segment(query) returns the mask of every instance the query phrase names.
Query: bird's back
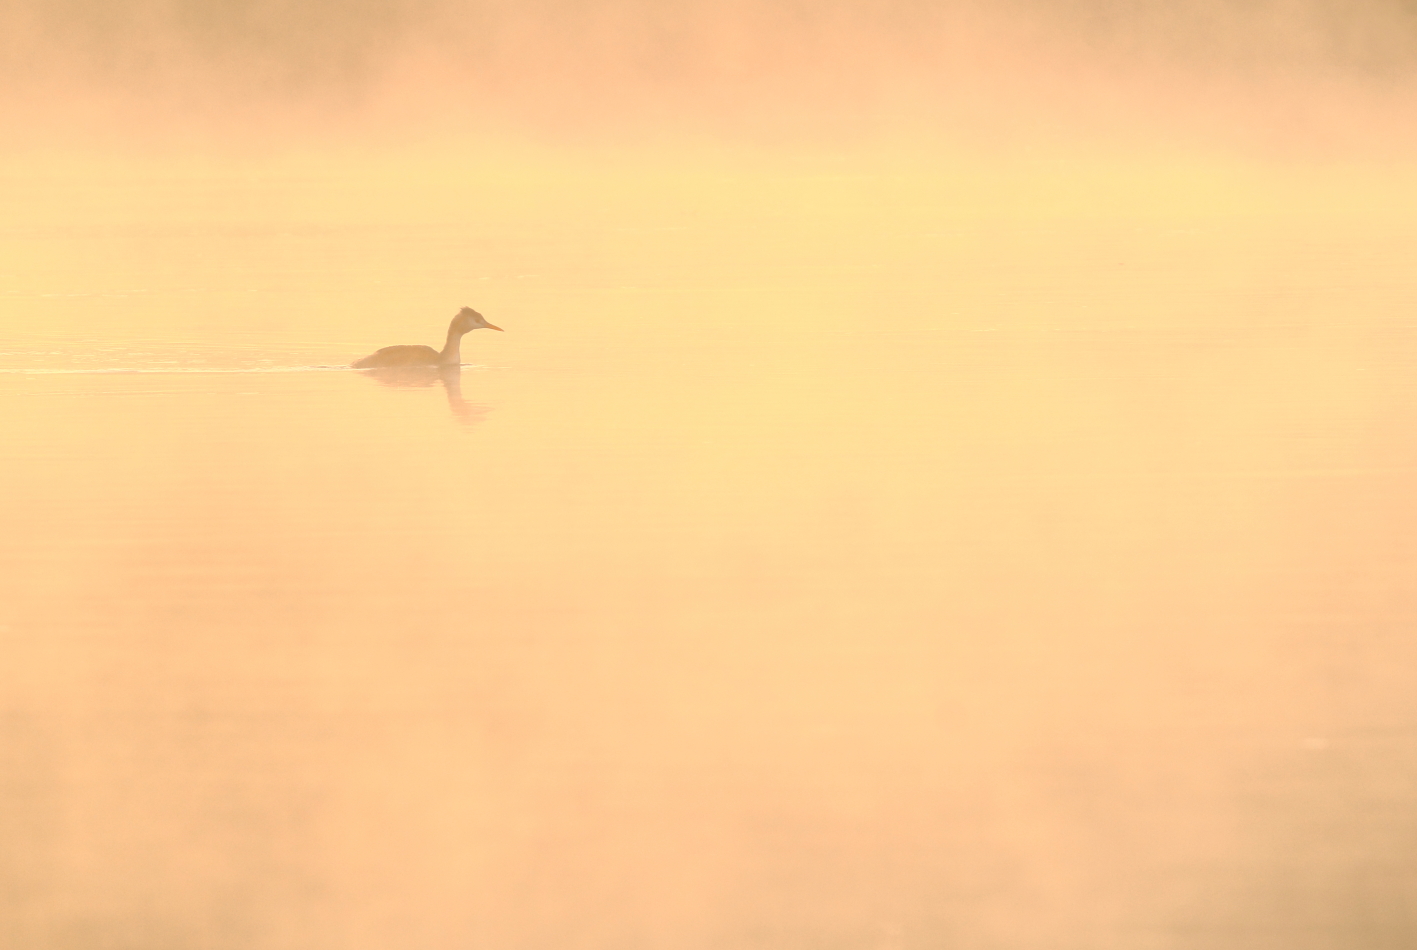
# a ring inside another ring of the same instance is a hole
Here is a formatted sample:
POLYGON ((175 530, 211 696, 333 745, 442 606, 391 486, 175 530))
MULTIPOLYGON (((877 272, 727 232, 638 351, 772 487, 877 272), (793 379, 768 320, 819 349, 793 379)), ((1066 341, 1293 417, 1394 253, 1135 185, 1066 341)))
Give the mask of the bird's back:
POLYGON ((435 366, 439 364, 440 353, 427 345, 397 345, 383 348, 368 356, 363 358, 352 364, 353 368, 367 368, 409 366, 435 366))

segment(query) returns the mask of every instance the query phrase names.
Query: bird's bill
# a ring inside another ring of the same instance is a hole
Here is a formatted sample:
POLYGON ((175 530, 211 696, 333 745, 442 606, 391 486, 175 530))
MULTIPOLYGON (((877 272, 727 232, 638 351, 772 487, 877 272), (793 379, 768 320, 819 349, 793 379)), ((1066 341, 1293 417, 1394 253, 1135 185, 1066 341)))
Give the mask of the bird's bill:
POLYGON ((491 324, 484 321, 484 327, 495 330, 502 331, 502 328, 491 324))

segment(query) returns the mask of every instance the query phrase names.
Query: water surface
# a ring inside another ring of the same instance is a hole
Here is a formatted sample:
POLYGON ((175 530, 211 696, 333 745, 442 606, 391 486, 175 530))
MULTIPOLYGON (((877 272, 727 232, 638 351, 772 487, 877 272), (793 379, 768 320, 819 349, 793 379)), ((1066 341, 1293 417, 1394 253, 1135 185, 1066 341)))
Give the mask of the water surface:
POLYGON ((1417 708, 1411 687, 1417 596, 1417 398, 1412 233, 1390 219, 1298 213, 1169 199, 1137 212, 991 206, 951 179, 780 174, 654 179, 603 176, 466 178, 451 205, 384 180, 351 205, 352 183, 198 176, 89 183, 87 199, 43 181, 0 236, 0 643, 0 942, 14 948, 371 948, 389 947, 1397 948, 1413 940, 1417 708), (383 376, 342 368, 379 345, 440 341, 447 320, 468 303, 508 331, 468 336, 461 373, 383 376))

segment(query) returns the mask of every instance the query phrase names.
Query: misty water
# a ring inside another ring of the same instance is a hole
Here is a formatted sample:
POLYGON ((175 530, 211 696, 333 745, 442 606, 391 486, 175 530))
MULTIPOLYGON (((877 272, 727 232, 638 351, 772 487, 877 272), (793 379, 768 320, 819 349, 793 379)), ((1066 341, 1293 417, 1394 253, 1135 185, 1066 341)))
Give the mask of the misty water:
POLYGON ((1397 949, 1417 938, 1417 699, 1411 688, 1417 597, 1417 301, 1411 220, 1337 170, 1277 184, 1263 172, 813 167, 629 167, 572 166, 118 167, 103 174, 34 167, 11 177, 0 255, 0 941, 14 950, 497 948, 1397 949), (506 330, 468 335, 460 374, 372 374, 347 364, 389 343, 440 343, 449 318, 469 304, 506 330))

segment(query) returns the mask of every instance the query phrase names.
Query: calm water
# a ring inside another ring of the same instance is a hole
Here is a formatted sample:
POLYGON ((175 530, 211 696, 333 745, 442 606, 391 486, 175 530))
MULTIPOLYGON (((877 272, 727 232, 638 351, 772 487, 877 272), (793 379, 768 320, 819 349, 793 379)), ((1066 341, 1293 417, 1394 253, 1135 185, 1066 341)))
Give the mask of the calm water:
POLYGON ((351 177, 116 174, 66 182, 62 169, 24 179, 0 245, 0 943, 20 950, 495 948, 1275 948, 1400 948, 1417 940, 1417 690, 1417 345, 1416 230, 1368 221, 1172 202, 1133 214, 1020 208, 938 180, 837 176, 471 175, 446 197, 385 170, 351 177), (448 318, 468 303, 508 331, 468 336, 461 376, 379 376, 340 368, 387 343, 439 343, 448 318))

